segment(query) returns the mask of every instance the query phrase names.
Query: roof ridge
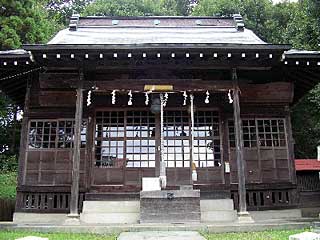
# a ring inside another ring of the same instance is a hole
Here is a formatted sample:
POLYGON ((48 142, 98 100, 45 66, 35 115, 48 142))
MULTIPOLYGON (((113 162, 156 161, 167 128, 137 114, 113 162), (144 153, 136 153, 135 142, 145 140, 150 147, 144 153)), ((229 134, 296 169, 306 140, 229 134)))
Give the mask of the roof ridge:
POLYGON ((163 19, 228 19, 232 20, 233 18, 233 16, 85 16, 83 17, 79 17, 79 19, 123 19, 127 20, 144 19, 152 19, 156 18, 163 19))

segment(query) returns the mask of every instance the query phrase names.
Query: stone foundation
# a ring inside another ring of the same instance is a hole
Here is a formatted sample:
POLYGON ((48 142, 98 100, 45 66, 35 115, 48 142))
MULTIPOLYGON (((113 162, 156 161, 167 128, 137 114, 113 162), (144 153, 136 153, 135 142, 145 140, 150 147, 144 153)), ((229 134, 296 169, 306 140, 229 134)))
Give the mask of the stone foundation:
POLYGON ((145 191, 140 192, 140 223, 175 223, 196 222, 200 222, 201 215, 200 212, 200 190, 165 190, 161 191, 145 191))

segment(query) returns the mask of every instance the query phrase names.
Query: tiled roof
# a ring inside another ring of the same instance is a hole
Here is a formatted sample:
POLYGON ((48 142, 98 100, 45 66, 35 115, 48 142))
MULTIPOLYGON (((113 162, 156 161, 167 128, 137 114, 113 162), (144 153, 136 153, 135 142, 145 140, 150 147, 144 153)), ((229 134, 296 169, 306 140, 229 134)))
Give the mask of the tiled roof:
POLYGON ((296 159, 295 161, 296 171, 319 170, 320 170, 320 161, 319 161, 316 159, 296 159))
POLYGON ((234 17, 227 18, 205 17, 88 17, 84 18, 80 17, 72 17, 70 23, 70 27, 59 32, 48 44, 66 44, 78 45, 85 44, 106 44, 104 45, 119 44, 135 45, 144 44, 215 44, 219 43, 226 44, 258 44, 263 45, 267 44, 263 41, 250 30, 245 29, 241 17, 239 21, 234 17))

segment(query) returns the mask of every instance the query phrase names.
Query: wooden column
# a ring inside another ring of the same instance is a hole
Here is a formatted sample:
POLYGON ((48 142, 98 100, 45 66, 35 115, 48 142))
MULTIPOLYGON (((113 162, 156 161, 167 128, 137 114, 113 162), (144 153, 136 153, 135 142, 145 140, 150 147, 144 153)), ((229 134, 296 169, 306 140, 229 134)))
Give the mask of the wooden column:
POLYGON ((295 165, 294 146, 294 139, 292 133, 292 128, 291 121, 290 110, 289 106, 286 106, 285 110, 286 110, 285 124, 286 134, 288 149, 288 155, 289 167, 289 171, 290 181, 294 184, 296 184, 297 181, 296 176, 295 165))
POLYGON ((30 89, 31 89, 29 81, 26 90, 26 91, 23 114, 23 118, 21 126, 20 149, 19 147, 19 167, 18 182, 18 186, 24 185, 26 181, 26 156, 26 152, 28 145, 27 146, 28 138, 28 129, 29 115, 30 95, 30 89))
POLYGON ((82 87, 83 81, 83 74, 81 71, 80 76, 79 83, 76 92, 77 96, 76 103, 75 124, 74 129, 74 138, 73 157, 72 180, 71 190, 70 211, 70 217, 74 217, 78 216, 78 206, 79 192, 80 160, 81 137, 82 113, 83 115, 83 91, 82 87))
POLYGON ((159 128, 161 120, 160 118, 160 114, 155 114, 155 134, 156 150, 155 167, 155 176, 158 177, 160 176, 160 170, 161 152, 161 142, 160 138, 161 133, 161 129, 159 128))
POLYGON ((247 214, 246 197, 245 178, 245 174, 243 154, 243 144, 242 123, 240 115, 240 111, 239 90, 238 81, 236 69, 232 69, 233 89, 233 99, 234 121, 235 130, 236 150, 237 169, 238 175, 238 185, 239 207, 239 214, 247 214))

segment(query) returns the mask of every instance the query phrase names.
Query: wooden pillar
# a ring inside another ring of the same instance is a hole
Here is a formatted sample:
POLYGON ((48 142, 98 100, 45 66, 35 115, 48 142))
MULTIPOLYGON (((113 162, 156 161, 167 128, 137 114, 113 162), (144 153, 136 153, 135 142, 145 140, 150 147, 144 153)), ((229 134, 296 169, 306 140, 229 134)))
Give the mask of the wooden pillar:
POLYGON ((290 181, 294 184, 296 184, 297 181, 296 176, 295 165, 294 146, 294 141, 292 133, 292 128, 291 121, 290 110, 289 106, 286 106, 285 111, 286 109, 285 125, 288 150, 289 171, 290 181))
POLYGON ((155 114, 155 142, 156 150, 155 167, 155 176, 158 177, 160 176, 160 170, 161 152, 161 139, 160 141, 161 135, 161 130, 158 126, 162 125, 161 124, 160 114, 155 114))
POLYGON ((72 178, 71 193, 70 208, 70 212, 69 216, 72 217, 78 217, 78 205, 79 193, 80 159, 81 137, 82 113, 83 115, 83 91, 82 87, 83 81, 83 74, 81 71, 80 76, 79 83, 76 92, 77 96, 76 103, 75 124, 74 129, 74 135, 73 158, 72 178))
POLYGON ((27 145, 28 139, 28 129, 29 115, 30 95, 30 89, 31 89, 29 81, 26 90, 25 100, 24 104, 23 117, 21 127, 20 147, 19 148, 19 165, 18 172, 19 170, 18 177, 18 186, 25 184, 26 179, 26 151, 28 147, 27 145))
POLYGON ((240 115, 240 110, 239 89, 238 82, 237 73, 236 69, 232 69, 233 91, 233 99, 234 121, 235 130, 236 150, 237 169, 238 175, 238 185, 239 207, 239 215, 247 214, 246 198, 245 175, 244 163, 243 154, 243 144, 242 123, 240 115))

